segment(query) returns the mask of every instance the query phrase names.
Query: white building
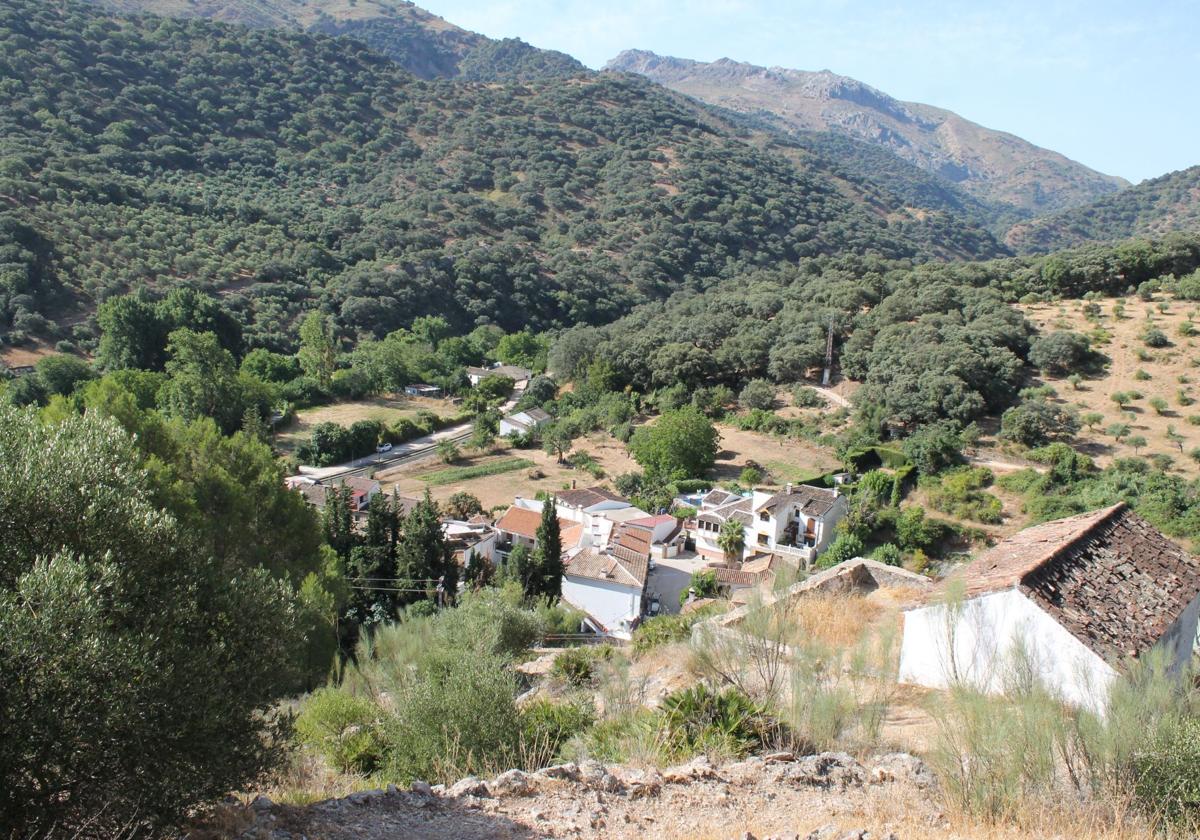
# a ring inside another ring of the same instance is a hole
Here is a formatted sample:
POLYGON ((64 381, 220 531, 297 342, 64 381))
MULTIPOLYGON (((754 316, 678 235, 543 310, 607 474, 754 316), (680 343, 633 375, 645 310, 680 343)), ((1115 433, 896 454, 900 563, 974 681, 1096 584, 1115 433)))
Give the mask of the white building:
POLYGON ((536 429, 550 420, 551 416, 541 408, 533 408, 526 410, 515 412, 502 418, 499 424, 499 435, 503 437, 526 434, 536 429))
POLYGON ((516 386, 522 387, 532 378, 532 371, 518 366, 497 364, 491 367, 467 367, 466 372, 472 387, 476 386, 484 379, 490 376, 502 376, 513 380, 516 386))
POLYGON ((1101 711, 1106 704, 1109 687, 1127 661, 1159 648, 1177 670, 1191 660, 1200 612, 1200 563, 1122 504, 1036 526, 1003 541, 944 581, 938 601, 906 612, 899 672, 901 682, 941 688, 964 683, 995 694, 1035 678, 1068 702, 1101 711))
POLYGON ((837 523, 847 514, 848 502, 838 490, 805 485, 787 484, 782 492, 773 494, 756 491, 749 497, 738 496, 719 489, 711 491, 703 497, 696 519, 695 538, 697 552, 712 559, 723 561, 727 558, 718 541, 724 523, 731 518, 743 526, 744 535, 743 560, 762 554, 778 555, 796 565, 810 565, 817 555, 832 541, 837 523))
POLYGON ((647 562, 621 558, 584 547, 566 559, 562 585, 562 599, 585 614, 584 623, 588 629, 599 634, 628 640, 642 615, 642 600, 648 569, 647 562))

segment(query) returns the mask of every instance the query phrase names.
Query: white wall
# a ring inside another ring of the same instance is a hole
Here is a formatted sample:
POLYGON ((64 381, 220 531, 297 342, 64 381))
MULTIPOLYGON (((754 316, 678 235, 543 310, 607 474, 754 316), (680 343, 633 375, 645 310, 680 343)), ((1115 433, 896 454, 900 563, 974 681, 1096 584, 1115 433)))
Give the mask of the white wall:
POLYGON ((564 600, 584 611, 606 626, 613 635, 626 639, 630 638, 629 626, 622 626, 622 622, 631 622, 639 616, 641 611, 641 589, 609 581, 600 581, 587 578, 575 577, 565 574, 562 581, 562 596, 564 600))
POLYGON ((972 598, 952 607, 939 604, 906 611, 898 680, 902 682, 943 689, 953 684, 969 684, 991 693, 1003 692, 1015 676, 1014 664, 1023 658, 1029 663, 1031 673, 1069 702, 1101 711, 1107 699, 1108 686, 1116 676, 1116 671, 1016 588, 972 598))
POLYGON ((1164 634, 1157 646, 1163 648, 1173 671, 1177 671, 1188 665, 1192 659, 1193 651, 1197 643, 1197 626, 1200 619, 1200 596, 1199 594, 1164 634))

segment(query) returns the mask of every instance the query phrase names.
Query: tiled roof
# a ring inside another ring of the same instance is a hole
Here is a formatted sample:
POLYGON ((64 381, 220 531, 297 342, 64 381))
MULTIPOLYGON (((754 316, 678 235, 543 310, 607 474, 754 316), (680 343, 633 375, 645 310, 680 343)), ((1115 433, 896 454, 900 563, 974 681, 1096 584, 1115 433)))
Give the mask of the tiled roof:
POLYGON ((795 505, 806 515, 819 517, 829 512, 838 497, 838 493, 834 490, 807 485, 800 485, 793 488, 790 493, 778 493, 768 499, 756 509, 774 511, 777 507, 795 505))
POLYGON ((658 525, 676 521, 676 517, 670 514, 661 514, 663 515, 645 517, 628 521, 629 525, 652 528, 658 525))
POLYGON ((336 485, 343 485, 350 488, 353 491, 357 491, 368 494, 373 492, 377 492, 380 488, 379 481, 361 476, 348 476, 343 478, 334 479, 333 483, 336 485))
MULTIPOLYGON (((541 512, 512 505, 496 523, 495 528, 501 531, 535 539, 537 529, 541 522, 541 512)), ((566 543, 566 535, 573 527, 577 528, 576 524, 560 518, 559 522, 560 530, 564 538, 564 546, 566 543)))
POLYGON ((296 485, 307 502, 318 507, 324 506, 327 496, 327 488, 323 485, 312 483, 304 483, 296 485))
POLYGON ((565 575, 602 581, 608 581, 630 586, 643 587, 648 573, 648 563, 644 560, 633 560, 625 559, 609 554, 598 553, 594 549, 586 548, 565 562, 565 575))
POLYGON ((540 408, 530 408, 521 413, 527 414, 532 419, 537 422, 544 422, 551 419, 551 414, 540 408))
POLYGON ((492 368, 486 368, 470 366, 466 368, 467 374, 482 377, 493 375, 504 376, 513 379, 521 380, 530 378, 532 372, 527 369, 516 366, 508 365, 500 365, 492 368))
POLYGON ((571 507, 586 508, 607 501, 628 502, 624 498, 602 487, 588 488, 569 490, 556 494, 556 501, 565 506, 571 507))
POLYGON ((698 514, 697 518, 720 524, 731 517, 745 525, 752 523, 751 506, 751 499, 737 496, 730 496, 730 500, 718 507, 706 510, 698 514))
POLYGON ((740 497, 736 495, 720 489, 712 489, 700 500, 705 507, 718 507, 740 497))
POLYGON ((1008 538, 952 576, 963 581, 968 597, 1017 586, 1085 645, 1114 666, 1127 657, 1135 657, 1152 647, 1200 592, 1200 563, 1122 503, 1108 508, 1039 525, 1008 538))

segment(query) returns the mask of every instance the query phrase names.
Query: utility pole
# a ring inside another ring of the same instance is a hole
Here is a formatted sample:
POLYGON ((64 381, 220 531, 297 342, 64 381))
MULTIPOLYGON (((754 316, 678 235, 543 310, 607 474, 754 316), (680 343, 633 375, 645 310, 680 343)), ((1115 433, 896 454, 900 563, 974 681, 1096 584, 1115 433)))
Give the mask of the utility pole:
POLYGON ((833 359, 834 324, 831 316, 827 329, 827 339, 825 355, 825 362, 822 379, 822 386, 829 386, 831 379, 831 371, 833 359))

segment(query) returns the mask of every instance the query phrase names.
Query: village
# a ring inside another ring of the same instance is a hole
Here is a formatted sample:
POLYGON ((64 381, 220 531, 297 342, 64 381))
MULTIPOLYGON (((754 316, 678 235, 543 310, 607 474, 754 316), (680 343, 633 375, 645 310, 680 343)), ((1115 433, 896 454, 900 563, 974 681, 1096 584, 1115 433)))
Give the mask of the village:
MULTIPOLYGON (((551 508, 561 555, 560 601, 581 616, 566 644, 629 644, 640 625, 659 616, 705 614, 716 627, 736 627, 749 609, 817 597, 882 594, 902 615, 901 641, 891 666, 898 684, 940 690, 965 684, 999 695, 1011 689, 1016 657, 1031 679, 1079 707, 1102 710, 1110 688, 1131 661, 1151 655, 1162 659, 1169 674, 1186 673, 1200 633, 1200 563, 1122 503, 991 537, 993 544, 943 574, 917 573, 859 555, 830 561, 826 553, 849 512, 858 474, 832 469, 818 480, 749 487, 718 483, 678 495, 660 509, 644 510, 603 483, 574 478, 560 489, 515 494, 508 503, 460 517, 443 515, 440 530, 459 568, 459 590, 484 567, 489 578, 504 571, 514 551, 534 552, 551 508)), ((286 483, 319 510, 333 491, 346 494, 357 528, 364 528, 372 502, 381 498, 406 515, 422 500, 359 470, 304 470, 286 483)), ((515 395, 499 423, 501 438, 535 434, 552 417, 540 408, 513 410, 515 395)), ((473 386, 495 374, 514 380, 518 396, 534 375, 528 369, 500 366, 468 370, 473 386)), ((410 458, 431 454, 440 436, 415 442, 410 458)), ((414 386, 408 395, 426 397, 433 386, 414 386)), ((463 431, 449 428, 441 439, 463 431)))

